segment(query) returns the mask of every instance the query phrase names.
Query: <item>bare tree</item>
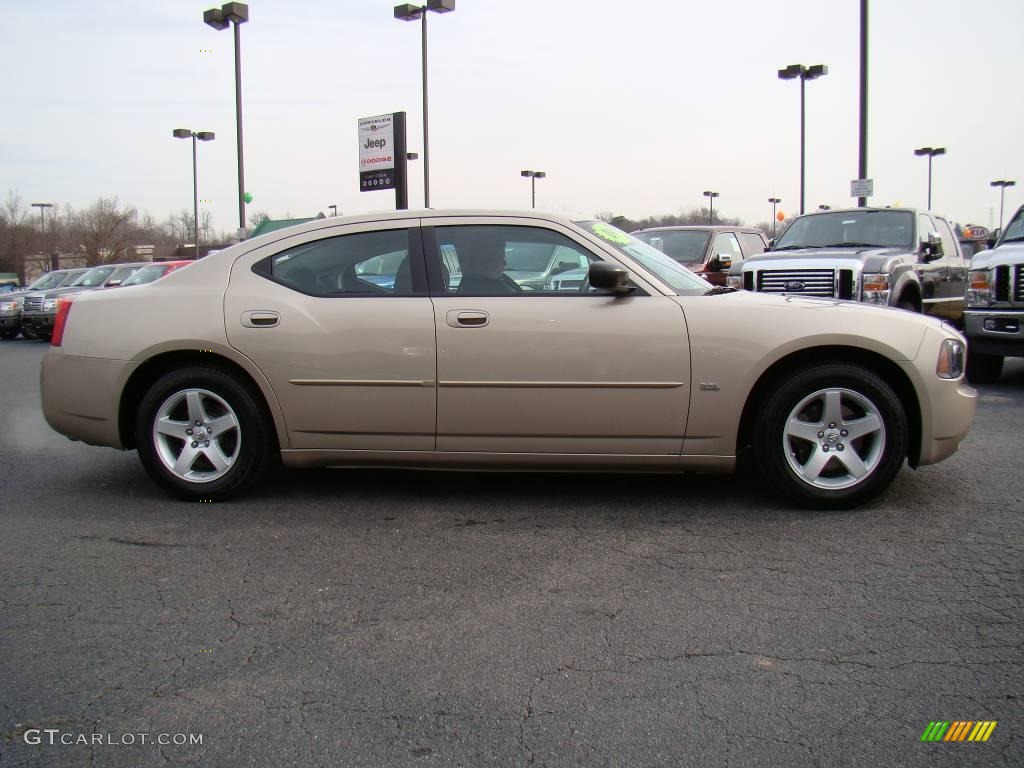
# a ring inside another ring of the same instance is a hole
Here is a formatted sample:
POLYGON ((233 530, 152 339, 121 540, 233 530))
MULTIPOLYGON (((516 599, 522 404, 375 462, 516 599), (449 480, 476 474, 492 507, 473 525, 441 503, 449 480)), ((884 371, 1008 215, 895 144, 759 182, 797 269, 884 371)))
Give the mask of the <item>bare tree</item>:
POLYGON ((74 233, 78 247, 83 253, 89 266, 111 263, 123 260, 132 245, 136 244, 139 231, 139 218, 137 210, 131 206, 121 207, 116 198, 101 198, 74 217, 74 233))
POLYGON ((254 229, 265 221, 270 219, 270 216, 264 211, 257 211, 250 215, 249 220, 249 224, 250 228, 254 229))
POLYGON ((2 245, 0 245, 0 261, 5 269, 17 273, 21 284, 25 284, 25 254, 32 235, 31 229, 27 222, 28 208, 16 192, 9 190, 6 199, 0 208, 0 230, 2 230, 2 245))

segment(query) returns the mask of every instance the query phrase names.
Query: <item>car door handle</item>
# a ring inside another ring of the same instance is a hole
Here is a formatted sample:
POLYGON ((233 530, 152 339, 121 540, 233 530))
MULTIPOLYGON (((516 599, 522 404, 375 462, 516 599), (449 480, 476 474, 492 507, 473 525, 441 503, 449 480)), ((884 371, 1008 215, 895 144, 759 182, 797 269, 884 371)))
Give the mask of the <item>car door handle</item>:
POLYGON ((486 326, 489 322, 489 316, 487 312, 480 310, 450 310, 445 317, 448 325, 455 328, 477 328, 486 326))
POLYGON ((278 312, 268 311, 247 311, 242 313, 241 322, 244 327, 254 328, 273 327, 278 325, 280 318, 278 312))

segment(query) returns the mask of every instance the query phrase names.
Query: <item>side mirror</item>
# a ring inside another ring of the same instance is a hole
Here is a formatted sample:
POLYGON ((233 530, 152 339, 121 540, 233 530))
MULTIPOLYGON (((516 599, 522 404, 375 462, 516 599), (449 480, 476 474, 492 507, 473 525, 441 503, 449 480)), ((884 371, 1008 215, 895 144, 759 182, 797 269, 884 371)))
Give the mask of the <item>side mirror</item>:
POLYGON ((937 232, 930 232, 927 236, 927 240, 922 242, 922 254, 925 262, 933 261, 942 258, 944 252, 941 239, 941 235, 937 232))
POLYGON ((997 228, 992 232, 990 236, 986 241, 986 245, 989 249, 993 248, 1001 236, 1002 232, 1001 229, 997 228))
POLYGON ((628 272, 623 268, 609 262, 594 262, 589 266, 588 279, 591 287, 608 291, 617 295, 624 295, 632 292, 636 288, 628 284, 628 272))
POLYGON ((719 253, 712 258, 708 266, 713 270, 720 271, 729 269, 732 265, 732 260, 731 255, 719 253))
POLYGON ((775 246, 777 238, 772 237, 774 238, 769 239, 768 244, 768 250, 772 250, 775 246))

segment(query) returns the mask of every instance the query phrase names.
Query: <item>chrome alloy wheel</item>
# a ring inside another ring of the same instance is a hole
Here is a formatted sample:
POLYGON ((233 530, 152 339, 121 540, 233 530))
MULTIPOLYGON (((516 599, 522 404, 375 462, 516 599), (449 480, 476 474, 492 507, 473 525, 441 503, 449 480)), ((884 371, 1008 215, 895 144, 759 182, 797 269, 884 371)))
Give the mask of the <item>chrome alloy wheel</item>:
POLYGON ((185 389, 169 396, 158 409, 153 424, 152 436, 160 461, 176 476, 192 483, 204 483, 219 479, 229 471, 239 456, 242 438, 238 417, 226 401, 207 389, 185 389))
POLYGON ((852 487, 869 476, 878 467, 885 449, 886 439, 885 425, 876 405, 860 393, 842 387, 817 390, 803 399, 791 411, 785 425, 783 437, 783 449, 790 467, 801 480, 816 488, 832 490, 852 487))

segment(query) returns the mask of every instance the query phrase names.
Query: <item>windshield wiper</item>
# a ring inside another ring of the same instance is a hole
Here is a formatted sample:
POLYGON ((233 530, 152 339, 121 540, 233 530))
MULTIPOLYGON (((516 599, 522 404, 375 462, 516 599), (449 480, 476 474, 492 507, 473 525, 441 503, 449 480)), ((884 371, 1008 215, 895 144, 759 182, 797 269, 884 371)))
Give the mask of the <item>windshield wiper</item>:
POLYGON ((870 243, 852 242, 845 242, 841 243, 836 243, 819 246, 824 248, 845 247, 854 247, 877 248, 890 247, 870 243))
POLYGON ((1001 241, 1002 243, 1011 242, 1020 242, 1024 241, 1024 236, 1005 238, 1001 241))
POLYGON ((740 289, 729 286, 716 286, 706 291, 703 295, 708 296, 718 295, 736 292, 740 289))
POLYGON ((798 249, 803 249, 817 247, 819 246, 799 245, 785 245, 787 246, 776 247, 771 249, 771 251, 780 251, 798 249))

